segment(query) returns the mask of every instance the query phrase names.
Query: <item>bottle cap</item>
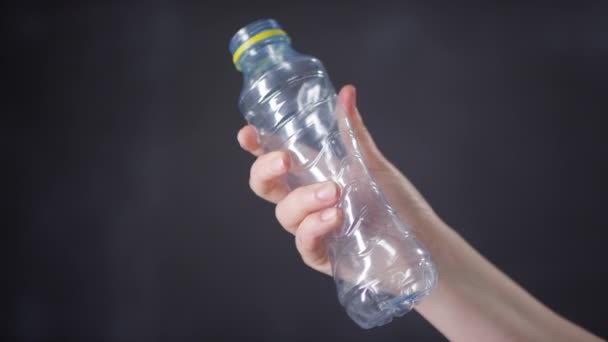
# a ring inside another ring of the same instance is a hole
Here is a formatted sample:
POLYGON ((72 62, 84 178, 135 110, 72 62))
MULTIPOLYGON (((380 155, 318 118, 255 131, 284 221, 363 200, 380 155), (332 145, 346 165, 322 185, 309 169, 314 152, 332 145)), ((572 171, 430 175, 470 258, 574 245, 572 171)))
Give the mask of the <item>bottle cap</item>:
POLYGON ((239 58, 242 56, 243 52, 256 43, 269 39, 279 37, 283 37, 289 40, 289 38, 286 33, 276 21, 272 19, 262 19, 253 22, 242 28, 232 37, 229 46, 229 50, 233 57, 233 62, 238 70, 241 70, 238 63, 239 58))

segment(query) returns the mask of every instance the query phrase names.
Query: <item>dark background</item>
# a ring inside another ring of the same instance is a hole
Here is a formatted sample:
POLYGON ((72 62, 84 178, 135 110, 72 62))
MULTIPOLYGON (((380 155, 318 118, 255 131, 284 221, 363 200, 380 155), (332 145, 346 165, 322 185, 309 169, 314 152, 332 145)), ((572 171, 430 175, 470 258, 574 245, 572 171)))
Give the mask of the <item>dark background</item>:
POLYGON ((338 304, 331 279, 306 268, 296 252, 292 238, 275 223, 273 206, 255 197, 248 187, 249 167, 254 158, 239 149, 235 134, 244 122, 237 108, 242 76, 234 69, 226 45, 234 32, 254 19, 269 17, 277 19, 290 34, 295 48, 323 59, 336 87, 349 83, 357 85, 360 108, 381 149, 415 183, 441 216, 487 257, 548 306, 601 336, 608 337, 608 297, 606 233, 607 152, 608 10, 601 2, 550 7, 532 5, 471 7, 434 3, 379 3, 277 2, 83 3, 46 5, 27 2, 4 8, 2 24, 8 35, 3 48, 5 91, 3 105, 8 130, 3 139, 17 176, 7 180, 7 191, 16 190, 8 208, 17 215, 16 224, 7 224, 5 283, 9 288, 7 338, 26 341, 67 340, 145 341, 214 340, 245 336, 245 340, 290 341, 351 341, 444 340, 438 333, 415 312, 381 328, 364 331, 351 322, 338 304))

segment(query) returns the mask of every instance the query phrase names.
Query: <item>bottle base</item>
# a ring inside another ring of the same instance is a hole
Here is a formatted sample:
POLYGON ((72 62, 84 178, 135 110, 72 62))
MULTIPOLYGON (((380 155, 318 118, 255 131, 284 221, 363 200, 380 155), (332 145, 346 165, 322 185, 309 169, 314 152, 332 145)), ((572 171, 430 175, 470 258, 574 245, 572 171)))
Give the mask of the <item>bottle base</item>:
POLYGON ((342 303, 351 319, 363 329, 369 329, 387 324, 395 318, 401 317, 413 309, 416 304, 430 293, 431 289, 427 289, 407 295, 398 296, 383 292, 377 292, 369 288, 354 286, 342 297, 342 303))

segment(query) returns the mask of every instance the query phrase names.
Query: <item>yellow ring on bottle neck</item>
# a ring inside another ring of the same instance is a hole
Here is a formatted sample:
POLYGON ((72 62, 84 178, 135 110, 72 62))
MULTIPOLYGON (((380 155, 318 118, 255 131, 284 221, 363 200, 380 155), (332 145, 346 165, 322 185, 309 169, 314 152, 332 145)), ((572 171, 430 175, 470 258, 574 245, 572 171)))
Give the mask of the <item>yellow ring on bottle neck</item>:
POLYGON ((233 62, 235 65, 237 70, 241 71, 237 63, 239 58, 244 51, 252 45, 261 40, 267 38, 271 36, 280 35, 287 35, 286 32, 280 29, 274 29, 270 30, 266 30, 259 33, 253 36, 247 40, 237 49, 233 55, 233 62))

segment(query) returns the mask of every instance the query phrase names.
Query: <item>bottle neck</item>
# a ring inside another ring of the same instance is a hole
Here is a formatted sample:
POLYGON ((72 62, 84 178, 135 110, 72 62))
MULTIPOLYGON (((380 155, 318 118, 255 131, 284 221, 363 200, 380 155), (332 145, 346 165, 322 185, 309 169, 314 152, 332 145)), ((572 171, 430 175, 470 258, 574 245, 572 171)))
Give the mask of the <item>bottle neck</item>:
POLYGON ((285 61, 291 57, 297 54, 291 47, 287 41, 273 41, 269 42, 263 42, 259 44, 255 44, 245 51, 238 61, 238 65, 245 79, 254 79, 262 73, 272 67, 285 61))

